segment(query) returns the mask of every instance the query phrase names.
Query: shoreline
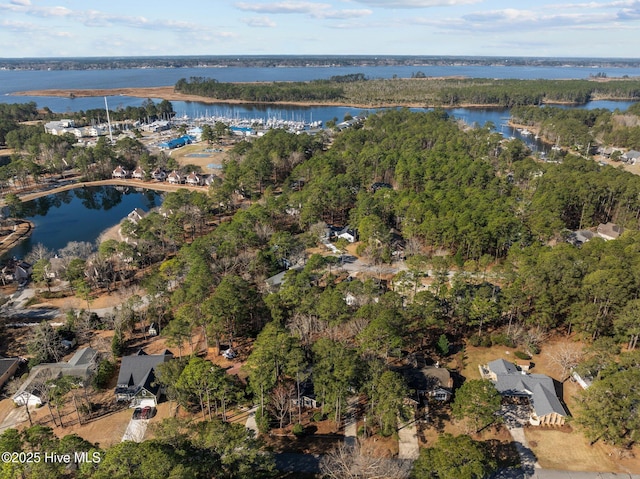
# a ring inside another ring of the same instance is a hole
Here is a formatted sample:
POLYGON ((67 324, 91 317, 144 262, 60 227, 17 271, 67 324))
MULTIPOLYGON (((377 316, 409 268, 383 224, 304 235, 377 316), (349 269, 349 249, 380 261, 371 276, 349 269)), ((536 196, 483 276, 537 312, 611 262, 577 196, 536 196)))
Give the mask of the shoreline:
POLYGON ((35 226, 33 222, 23 219, 15 219, 14 231, 0 239, 0 257, 4 256, 9 251, 23 241, 29 238, 35 226))
MULTIPOLYGON (((14 92, 10 95, 18 96, 55 97, 79 98, 109 96, 125 96, 139 98, 157 98, 169 101, 197 102, 206 104, 255 105, 274 105, 312 107, 316 106, 361 108, 362 109, 389 108, 405 107, 410 108, 434 108, 453 109, 457 108, 482 109, 509 109, 499 104, 486 104, 464 103, 453 105, 442 105, 414 102, 384 102, 372 104, 362 104, 336 101, 320 102, 305 101, 299 102, 290 101, 268 102, 249 102, 242 100, 222 100, 214 98, 176 92, 173 86, 164 86, 162 87, 145 87, 89 89, 46 89, 14 92)), ((617 99, 602 97, 597 97, 592 100, 630 101, 634 99, 617 99)), ((570 102, 544 102, 549 105, 577 105, 570 102)))

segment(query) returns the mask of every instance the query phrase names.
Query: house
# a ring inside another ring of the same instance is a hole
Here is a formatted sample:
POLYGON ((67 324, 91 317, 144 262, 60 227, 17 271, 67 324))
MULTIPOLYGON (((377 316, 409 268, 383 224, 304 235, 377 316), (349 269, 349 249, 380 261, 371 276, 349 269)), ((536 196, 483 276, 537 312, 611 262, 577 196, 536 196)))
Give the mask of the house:
POLYGON ((183 183, 183 179, 181 175, 177 172, 174 169, 167 177, 167 181, 172 184, 181 184, 183 183))
POLYGON ((20 283, 27 281, 31 275, 33 270, 33 266, 31 264, 24 261, 18 261, 15 265, 14 273, 13 274, 14 280, 20 283))
POLYGON ((30 405, 35 406, 42 405, 47 381, 56 379, 62 376, 67 376, 78 377, 85 381, 91 377, 97 365, 98 357, 98 352, 92 348, 78 349, 68 362, 50 363, 46 363, 38 365, 32 368, 28 377, 18 390, 12 397, 14 403, 18 406, 30 405))
POLYGON ((16 358, 0 358, 0 388, 14 375, 18 368, 20 364, 20 359, 16 358))
POLYGON ((448 369, 439 366, 439 362, 431 365, 425 365, 407 368, 403 368, 401 372, 405 378, 408 387, 415 392, 415 400, 417 404, 422 400, 429 398, 439 401, 450 401, 453 390, 453 380, 448 369))
POLYGON ((151 173, 151 177, 156 181, 163 181, 165 180, 167 176, 165 172, 161 169, 157 168, 151 173))
POLYGON ((126 178, 129 176, 129 172, 121 166, 118 166, 113 170, 112 174, 112 178, 120 178, 118 179, 126 178))
POLYGON ((571 233, 567 239, 567 241, 575 246, 580 246, 594 238, 596 235, 595 233, 589 230, 578 230, 571 233))
POLYGON ((298 271, 302 270, 302 266, 296 265, 291 268, 290 270, 286 270, 279 273, 266 279, 265 281, 268 291, 273 292, 277 291, 280 287, 286 280, 285 276, 287 272, 291 270, 298 271))
POLYGON ((357 235, 356 231, 352 229, 348 226, 346 226, 346 227, 336 233, 336 238, 342 238, 346 239, 349 243, 354 243, 357 239, 357 235))
POLYGON ((161 354, 151 355, 147 355, 143 350, 139 350, 135 355, 123 357, 115 390, 116 401, 130 401, 130 407, 143 407, 150 406, 155 407, 160 396, 163 392, 158 384, 156 384, 155 368, 159 365, 173 359, 173 355, 170 351, 166 350, 161 354))
POLYGON ((598 236, 599 236, 605 240, 612 240, 616 239, 621 235, 623 231, 622 227, 614 223, 609 222, 605 224, 600 224, 597 228, 597 232, 598 236))
POLYGON ((632 165, 635 165, 640 159, 640 152, 635 150, 630 150, 626 152, 621 156, 622 161, 632 165))
POLYGON ((480 372, 483 378, 493 382, 498 392, 504 397, 519 397, 528 399, 530 407, 530 414, 529 421, 531 425, 563 425, 567 414, 557 395, 553 379, 543 374, 529 374, 519 369, 515 364, 502 359, 498 359, 490 362, 486 365, 480 366, 480 372))
POLYGON ((143 180, 145 177, 145 171, 141 168, 143 167, 138 166, 132 173, 132 175, 131 175, 133 179, 143 180))
POLYGON ((218 176, 214 174, 209 174, 211 175, 207 175, 204 180, 204 185, 206 186, 210 186, 216 182, 216 181, 219 177, 218 176))
POLYGON ((191 172, 185 179, 185 183, 194 186, 198 186, 202 185, 203 181, 201 176, 194 172, 191 172))
POLYGON ((145 131, 156 133, 161 131, 165 131, 170 129, 172 124, 168 121, 158 120, 150 124, 145 125, 141 128, 145 131))
POLYGON ((127 219, 135 224, 136 224, 147 215, 147 212, 139 208, 136 208, 130 212, 127 216, 127 219))
POLYGON ((48 122, 44 124, 45 133, 56 135, 61 135, 65 133, 67 129, 75 127, 75 122, 71 119, 60 119, 62 120, 48 122))
POLYGON ((310 381, 306 381, 300 384, 300 402, 297 396, 291 399, 291 405, 297 408, 299 404, 303 408, 307 409, 312 408, 317 408, 321 406, 321 404, 316 397, 314 390, 313 383, 310 381))

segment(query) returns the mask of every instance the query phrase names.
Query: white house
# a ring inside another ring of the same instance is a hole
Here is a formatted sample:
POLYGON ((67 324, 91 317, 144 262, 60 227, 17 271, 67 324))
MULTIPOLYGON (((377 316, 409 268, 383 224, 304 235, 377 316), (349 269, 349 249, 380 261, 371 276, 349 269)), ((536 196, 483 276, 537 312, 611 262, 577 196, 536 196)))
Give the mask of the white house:
POLYGON ((118 166, 113 170, 112 175, 113 178, 120 178, 118 179, 126 178, 129 176, 129 172, 121 166, 118 166))
POLYGON ((140 180, 144 179, 145 175, 145 171, 141 168, 143 167, 138 166, 133 172, 131 176, 132 176, 132 178, 140 180))
POLYGON ((181 175, 176 171, 174 169, 167 177, 167 181, 172 184, 181 184, 183 183, 183 179, 181 175))
POLYGON ((188 184, 194 186, 198 186, 202 185, 202 177, 196 173, 192 172, 186 177, 185 181, 187 185, 188 184))

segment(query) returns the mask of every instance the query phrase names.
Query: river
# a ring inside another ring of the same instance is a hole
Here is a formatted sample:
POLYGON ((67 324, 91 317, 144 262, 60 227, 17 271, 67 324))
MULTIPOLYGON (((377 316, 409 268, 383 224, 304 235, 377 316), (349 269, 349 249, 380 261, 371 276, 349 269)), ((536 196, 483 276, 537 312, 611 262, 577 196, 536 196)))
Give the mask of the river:
POLYGON ((56 251, 64 247, 71 241, 95 242, 103 231, 118 223, 134 209, 138 208, 147 211, 162 204, 163 195, 153 190, 138 190, 128 187, 103 186, 79 188, 46 196, 38 199, 23 203, 23 217, 32 221, 35 225, 31 237, 13 248, 4 256, 9 257, 14 256, 20 258, 25 256, 35 244, 41 243, 49 249, 56 251))

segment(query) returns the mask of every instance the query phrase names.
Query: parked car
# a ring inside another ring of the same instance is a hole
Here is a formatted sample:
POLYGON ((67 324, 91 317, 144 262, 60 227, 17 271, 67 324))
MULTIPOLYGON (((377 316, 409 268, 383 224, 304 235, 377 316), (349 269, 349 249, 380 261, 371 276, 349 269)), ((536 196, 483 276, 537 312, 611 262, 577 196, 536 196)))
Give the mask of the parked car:
POLYGON ((143 409, 139 407, 136 407, 133 412, 132 419, 136 420, 141 418, 142 411, 143 409))
POLYGON ((227 359, 232 359, 236 357, 237 355, 237 353, 231 348, 228 349, 222 352, 223 357, 224 357, 227 359))
POLYGON ((140 418, 143 419, 149 419, 155 416, 156 412, 156 407, 147 406, 142 409, 140 418))

